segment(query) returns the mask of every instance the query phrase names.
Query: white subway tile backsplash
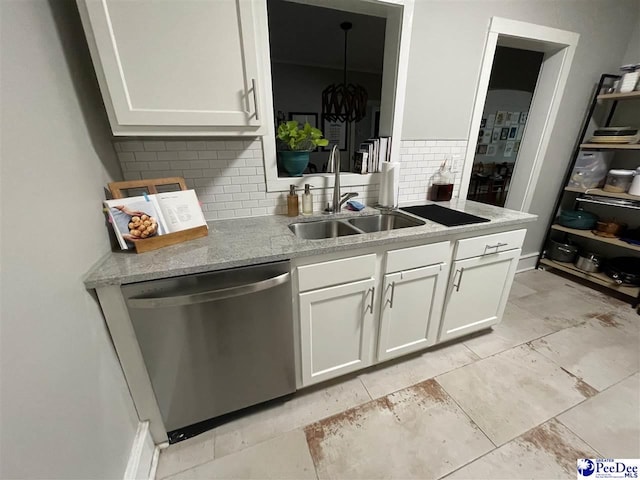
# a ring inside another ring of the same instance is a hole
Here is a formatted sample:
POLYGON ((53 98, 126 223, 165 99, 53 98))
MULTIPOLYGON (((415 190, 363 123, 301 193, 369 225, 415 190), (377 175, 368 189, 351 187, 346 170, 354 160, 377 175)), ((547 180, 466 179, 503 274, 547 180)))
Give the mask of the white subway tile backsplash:
POLYGON ((185 179, 190 178, 200 178, 204 177, 203 172, 203 170, 199 169, 188 169, 183 171, 183 176, 185 179))
MULTIPOLYGON (((414 141, 402 141, 400 151, 401 166, 400 171, 400 202, 418 201, 427 200, 432 179, 445 159, 454 155, 461 157, 465 151, 467 142, 456 140, 416 140, 414 141)), ((454 197, 459 193, 460 175, 458 171, 454 185, 454 197)))
POLYGON ((206 150, 206 142, 204 141, 188 141, 187 144, 187 150, 191 150, 200 151, 206 150))
POLYGON ((262 201, 266 200, 266 193, 264 192, 250 192, 250 197, 251 199, 264 200, 262 201))
POLYGON ((236 201, 242 201, 249 200, 250 198, 250 193, 246 192, 244 193, 240 192, 242 193, 235 193, 232 195, 235 202, 236 201))
POLYGON ((258 207, 254 208, 251 208, 251 214, 252 216, 256 216, 267 215, 267 208, 265 207, 258 207))
POLYGON ((179 150, 178 155, 179 160, 194 160, 198 159, 197 152, 193 151, 180 151, 179 150))
POLYGON ((201 159, 214 160, 218 158, 218 152, 216 151, 204 150, 206 151, 198 151, 197 154, 199 159, 201 159))
POLYGON ((157 152, 145 151, 143 152, 135 152, 134 154, 136 162, 137 161, 148 162, 157 160, 157 152))
POLYGON ((242 190, 240 185, 227 185, 229 186, 224 186, 224 192, 227 193, 240 193, 242 190))
POLYGON ((163 151, 161 152, 157 152, 157 159, 161 161, 166 161, 177 160, 178 158, 178 152, 176 151, 163 151))
POLYGON ((117 155, 120 162, 131 162, 135 161, 135 157, 134 153, 130 152, 118 152, 117 155))
POLYGON ((249 182, 249 177, 243 176, 235 176, 231 178, 232 182, 232 184, 240 185, 243 184, 248 184, 249 182))
POLYGON ((129 162, 128 164, 127 162, 128 170, 133 171, 145 171, 150 169, 148 163, 146 162, 129 162))
POLYGON ((236 140, 232 141, 225 141, 225 149, 228 150, 243 150, 244 148, 244 142, 240 140, 236 140))
POLYGON ((171 168, 170 166, 170 162, 166 161, 151 161, 153 162, 149 162, 149 165, 150 169, 155 170, 163 170, 161 169, 167 170, 171 168))
POLYGON ((218 202, 227 202, 232 201, 233 198, 231 193, 225 193, 223 194, 216 194, 215 197, 215 201, 218 202))
POLYGON ((209 167, 209 161, 207 160, 192 160, 188 162, 189 164, 189 168, 192 169, 208 169, 209 167))
POLYGON ((145 151, 164 151, 166 150, 166 146, 164 141, 144 141, 143 143, 145 151))
POLYGON ((123 171, 123 177, 125 181, 138 180, 142 179, 139 172, 130 172, 125 171, 124 173, 123 171))
POLYGON ((121 142, 121 150, 124 152, 133 152, 144 151, 144 147, 142 142, 140 141, 123 141, 125 142, 121 142))
MULTIPOLYGON (((149 141, 121 140, 114 142, 114 148, 120 161, 126 180, 175 176, 183 176, 189 188, 195 188, 207 219, 211 220, 244 216, 282 214, 286 213, 286 192, 266 192, 263 158, 262 143, 260 139, 241 140, 227 139, 183 141, 162 139, 149 141)), ((431 179, 447 155, 462 155, 466 147, 466 141, 413 140, 400 142, 401 175, 400 180, 400 202, 426 200, 431 179)), ((378 200, 378 185, 349 187, 349 191, 359 192, 358 200, 368 205, 374 205, 378 200)), ((321 212, 331 198, 331 190, 314 189, 314 211, 321 212)), ((455 183, 454 195, 459 189, 460 177, 458 172, 455 183)))
POLYGON ((183 151, 187 149, 186 144, 186 142, 182 141, 169 141, 165 142, 166 151, 183 151))
POLYGON ((207 151, 208 150, 225 150, 225 144, 223 140, 219 140, 215 141, 206 141, 205 143, 207 151))

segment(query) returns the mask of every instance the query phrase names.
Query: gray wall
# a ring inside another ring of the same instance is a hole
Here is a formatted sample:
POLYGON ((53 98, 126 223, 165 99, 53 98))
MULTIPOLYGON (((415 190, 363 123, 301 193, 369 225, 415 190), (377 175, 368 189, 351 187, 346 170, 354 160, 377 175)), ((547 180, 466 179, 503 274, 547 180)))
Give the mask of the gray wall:
POLYGON ((6 0, 1 2, 2 94, 1 196, 2 220, 1 279, 2 284, 1 391, 0 478, 110 478, 122 478, 137 425, 134 408, 97 303, 84 288, 82 279, 87 270, 110 248, 101 210, 102 190, 108 181, 121 175, 108 135, 109 130, 90 67, 74 1, 6 0))
POLYGON ((530 227, 523 253, 538 252, 556 198, 595 84, 602 72, 616 72, 627 49, 632 30, 637 27, 640 4, 639 0, 546 0, 542 1, 520 0, 449 1, 441 0, 420 0, 416 2, 411 43, 403 134, 403 139, 468 139, 471 116, 485 43, 491 17, 496 16, 554 27, 579 33, 581 37, 541 173, 541 180, 534 194, 531 212, 540 215, 538 222, 530 227))
POLYGON ((627 48, 626 52, 623 59, 622 64, 640 63, 640 17, 637 22, 634 30, 630 38, 627 48))

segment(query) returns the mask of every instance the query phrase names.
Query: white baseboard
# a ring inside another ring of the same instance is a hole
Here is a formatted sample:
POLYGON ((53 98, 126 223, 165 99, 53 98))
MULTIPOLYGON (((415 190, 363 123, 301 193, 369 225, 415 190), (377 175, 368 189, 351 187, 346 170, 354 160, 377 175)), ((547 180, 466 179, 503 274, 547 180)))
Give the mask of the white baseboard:
POLYGON ((149 421, 139 422, 138 427, 131 450, 126 470, 124 476, 124 480, 148 480, 152 474, 155 476, 155 466, 157 466, 157 458, 159 452, 154 443, 149 430, 149 421))
POLYGON ((154 452, 150 469, 149 474, 148 480, 155 480, 158 464, 159 457, 161 449, 160 446, 156 446, 154 450, 154 452))
POLYGON ((519 260, 517 268, 516 273, 520 273, 529 270, 535 269, 539 253, 540 252, 536 252, 530 254, 522 255, 519 260))

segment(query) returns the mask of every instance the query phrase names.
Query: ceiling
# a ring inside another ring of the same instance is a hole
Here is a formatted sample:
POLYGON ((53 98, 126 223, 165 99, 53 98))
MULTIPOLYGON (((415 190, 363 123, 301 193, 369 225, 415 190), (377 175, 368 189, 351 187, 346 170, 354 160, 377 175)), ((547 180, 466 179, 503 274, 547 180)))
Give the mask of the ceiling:
POLYGON ((352 22, 353 26, 348 35, 348 70, 376 73, 382 73, 383 64, 384 36, 386 20, 382 18, 279 0, 267 0, 272 62, 278 62, 343 69, 344 33, 339 24, 346 21, 352 22))

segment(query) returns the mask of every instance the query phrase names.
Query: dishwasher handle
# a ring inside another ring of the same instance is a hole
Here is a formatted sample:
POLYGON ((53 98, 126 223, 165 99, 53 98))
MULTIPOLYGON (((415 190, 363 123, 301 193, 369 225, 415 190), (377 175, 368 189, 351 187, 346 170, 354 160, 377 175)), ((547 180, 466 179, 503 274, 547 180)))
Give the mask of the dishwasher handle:
POLYGON ((195 293, 172 296, 161 296, 157 297, 153 296, 133 297, 127 300, 128 305, 133 308, 151 308, 172 307, 199 304, 250 294, 269 289, 288 282, 291 274, 287 272, 280 275, 257 282, 238 286, 195 293))

